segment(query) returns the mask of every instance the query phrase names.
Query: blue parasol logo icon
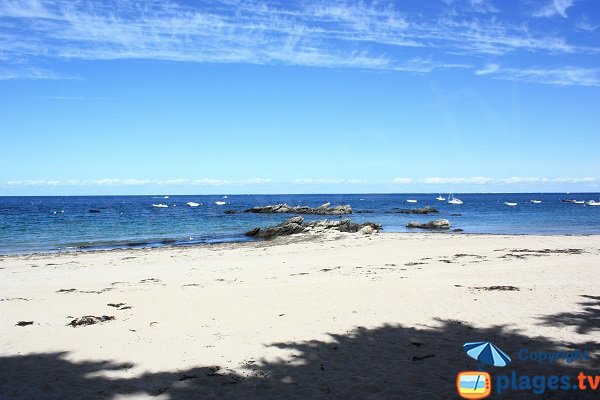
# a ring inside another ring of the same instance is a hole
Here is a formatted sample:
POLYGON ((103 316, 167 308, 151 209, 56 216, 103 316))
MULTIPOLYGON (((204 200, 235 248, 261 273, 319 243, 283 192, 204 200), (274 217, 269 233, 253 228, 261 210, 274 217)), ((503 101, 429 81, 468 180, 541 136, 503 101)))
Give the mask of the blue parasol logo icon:
POLYGON ((483 365, 487 365, 501 367, 507 366, 511 362, 511 358, 499 348, 490 342, 473 342, 469 343, 465 343, 463 346, 464 351, 472 358, 480 362, 480 370, 483 370, 483 365))

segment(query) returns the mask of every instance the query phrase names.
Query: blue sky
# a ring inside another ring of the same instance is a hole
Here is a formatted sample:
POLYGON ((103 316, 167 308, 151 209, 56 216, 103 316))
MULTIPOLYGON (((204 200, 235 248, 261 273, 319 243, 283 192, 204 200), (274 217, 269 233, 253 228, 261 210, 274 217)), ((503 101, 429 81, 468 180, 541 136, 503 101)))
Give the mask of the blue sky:
POLYGON ((0 6, 0 195, 63 194, 417 192, 600 191, 600 1, 593 0, 502 1, 498 0, 362 1, 128 1, 3 0, 0 6))

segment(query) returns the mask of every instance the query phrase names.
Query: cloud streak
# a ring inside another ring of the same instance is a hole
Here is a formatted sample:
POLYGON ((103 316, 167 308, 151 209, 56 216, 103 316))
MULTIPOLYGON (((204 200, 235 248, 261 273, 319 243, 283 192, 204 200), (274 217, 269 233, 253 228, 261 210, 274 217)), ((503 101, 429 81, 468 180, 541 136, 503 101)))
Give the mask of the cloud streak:
POLYGON ((572 66, 568 66, 551 68, 543 67, 521 68, 504 68, 497 64, 488 64, 488 65, 476 71, 476 75, 484 75, 499 79, 527 82, 531 82, 548 84, 560 86, 570 86, 574 85, 583 86, 600 86, 600 68, 587 68, 572 66))
POLYGON ((251 185, 264 185, 272 182, 272 179, 258 178, 239 180, 230 180, 203 178, 199 179, 184 179, 180 178, 161 180, 137 179, 129 178, 125 179, 109 178, 104 179, 89 180, 15 180, 0 182, 0 186, 10 187, 33 186, 45 187, 60 186, 87 186, 110 187, 125 187, 148 186, 228 186, 251 185))
MULTIPOLYGON (((486 55, 501 56, 523 51, 549 55, 579 53, 599 53, 597 49, 570 43, 559 34, 546 32, 531 32, 526 25, 502 22, 494 16, 498 11, 486 0, 449 1, 448 9, 443 8, 425 15, 399 10, 394 3, 302 0, 297 2, 226 0, 185 3, 158 0, 106 2, 95 0, 76 2, 61 0, 6 0, 0 4, 0 60, 35 63, 38 59, 83 60, 145 59, 207 63, 240 63, 341 68, 356 68, 421 73, 457 68, 471 68, 477 58, 486 55), (463 11, 459 16, 451 13, 458 8, 463 11)), ((0 74, 0 79, 56 79, 51 72, 22 71, 0 74)), ((562 15, 571 4, 568 0, 555 0, 548 7, 562 15)), ((572 79, 569 84, 579 84, 578 80, 572 79)), ((538 82, 547 83, 543 77, 538 82)))
POLYGON ((259 186, 271 184, 282 184, 295 186, 314 185, 347 185, 352 186, 390 184, 397 185, 475 185, 482 186, 486 185, 527 184, 585 184, 600 183, 600 179, 595 177, 564 177, 554 178, 526 176, 522 177, 517 176, 502 178, 495 178, 476 176, 474 177, 430 177, 419 179, 407 177, 398 177, 385 181, 372 181, 360 179, 312 178, 301 178, 288 181, 277 181, 267 178, 258 178, 235 180, 204 178, 195 179, 179 178, 159 180, 126 178, 109 178, 93 180, 13 180, 0 182, 1 187, 126 187, 161 186, 259 186))
POLYGON ((566 11, 574 4, 574 0, 551 0, 550 3, 533 13, 533 17, 550 17, 558 15, 564 18, 568 18, 566 11))

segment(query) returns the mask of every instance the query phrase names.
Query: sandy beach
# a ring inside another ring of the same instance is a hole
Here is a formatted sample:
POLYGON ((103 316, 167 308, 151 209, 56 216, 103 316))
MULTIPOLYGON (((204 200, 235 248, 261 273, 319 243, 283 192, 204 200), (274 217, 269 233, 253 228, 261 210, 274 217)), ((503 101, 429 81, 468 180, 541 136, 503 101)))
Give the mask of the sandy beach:
MULTIPOLYGON (((193 399, 457 399, 455 381, 458 371, 478 369, 477 362, 463 353, 462 343, 490 340, 514 358, 509 368, 488 368, 489 373, 547 374, 577 375, 582 370, 600 375, 600 236, 527 236, 381 233, 369 236, 345 234, 323 236, 299 235, 266 242, 61 254, 0 257, 0 397, 8 399, 118 399, 122 398, 193 399), (517 352, 521 349, 544 352, 572 349, 588 349, 590 361, 542 363, 517 359, 517 352), (84 316, 100 317, 95 324, 74 326, 84 316)), ((547 391, 535 395, 530 391, 506 391, 503 398, 598 398, 598 392, 547 391)))

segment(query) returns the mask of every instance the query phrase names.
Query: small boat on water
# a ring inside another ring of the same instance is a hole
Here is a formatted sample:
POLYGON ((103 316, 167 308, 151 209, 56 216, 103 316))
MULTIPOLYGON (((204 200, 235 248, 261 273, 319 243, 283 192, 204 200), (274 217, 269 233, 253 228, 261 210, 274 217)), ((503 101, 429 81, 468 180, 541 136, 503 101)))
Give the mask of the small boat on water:
POLYGON ((162 198, 168 199, 169 197, 170 196, 166 195, 162 198))
POLYGON ((221 198, 227 199, 228 197, 229 196, 225 195, 221 198))
POLYGON ((540 200, 531 200, 530 202, 534 204, 539 204, 543 202, 540 200))
POLYGON ((218 205, 223 205, 227 204, 226 202, 222 201, 215 201, 215 204, 218 205))
POLYGON ((566 203, 579 204, 583 204, 586 202, 582 200, 568 199, 561 199, 561 202, 566 203))
POLYGON ((518 203, 514 202, 504 202, 505 205, 510 206, 512 207, 517 206, 518 203))
POLYGON ((412 199, 408 199, 407 201, 406 199, 406 202, 411 203, 417 203, 417 200, 412 199))
POLYGON ((436 196, 436 200, 439 201, 444 201, 447 199, 440 195, 437 197, 436 196))
POLYGON ((452 204, 457 205, 463 204, 463 201, 457 198, 453 197, 453 196, 451 193, 448 199, 448 204, 452 204))
POLYGON ((168 205, 160 203, 158 204, 153 204, 152 206, 156 208, 168 208, 168 205))
POLYGON ((587 202, 586 201, 586 205, 591 206, 600 206, 600 201, 591 200, 587 202))
POLYGON ((185 203, 190 207, 197 207, 201 204, 199 203, 198 203, 190 201, 190 202, 185 203))

